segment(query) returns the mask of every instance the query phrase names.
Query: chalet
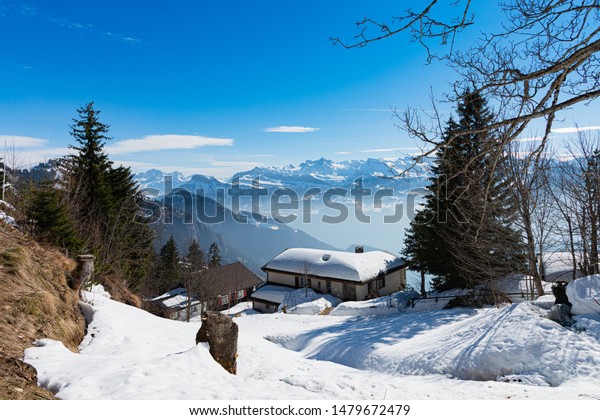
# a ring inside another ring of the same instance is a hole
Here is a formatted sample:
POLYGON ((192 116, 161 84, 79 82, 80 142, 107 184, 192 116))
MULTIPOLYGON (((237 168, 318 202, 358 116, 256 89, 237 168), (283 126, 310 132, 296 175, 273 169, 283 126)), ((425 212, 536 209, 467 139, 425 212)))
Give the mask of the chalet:
POLYGON ((251 271, 244 265, 239 262, 235 263, 229 264, 210 269, 208 273, 208 281, 212 282, 215 286, 215 291, 213 294, 217 300, 216 304, 220 310, 226 309, 240 302, 248 300, 250 296, 264 281, 251 271))
POLYGON ((365 300, 373 297, 387 295, 404 289, 406 285, 406 261, 388 252, 378 251, 363 252, 362 247, 357 247, 355 253, 301 248, 289 248, 278 255, 261 268, 267 275, 267 284, 251 296, 254 309, 263 312, 274 312, 282 299, 282 295, 294 289, 308 287, 320 293, 330 294, 345 301, 365 300))
MULTIPOLYGON (((249 296, 264 282, 260 278, 241 263, 237 262, 213 268, 205 272, 203 280, 206 286, 201 286, 205 295, 209 296, 214 307, 219 310, 226 309, 240 302, 248 300, 249 296)), ((186 289, 178 288, 152 299, 153 305, 160 309, 152 311, 171 319, 187 320, 187 312, 188 298, 186 289)), ((200 316, 201 312, 207 309, 207 300, 192 296, 190 304, 190 317, 200 316)))

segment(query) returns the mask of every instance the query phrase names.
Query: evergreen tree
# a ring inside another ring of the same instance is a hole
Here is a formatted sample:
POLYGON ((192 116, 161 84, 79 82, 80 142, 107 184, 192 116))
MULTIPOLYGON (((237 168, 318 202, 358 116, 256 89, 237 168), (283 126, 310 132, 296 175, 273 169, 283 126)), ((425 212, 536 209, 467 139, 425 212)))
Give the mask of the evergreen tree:
POLYGON ((197 241, 194 239, 188 248, 188 252, 184 260, 182 278, 182 282, 183 286, 186 290, 187 301, 186 308, 186 318, 189 322, 191 315, 191 305, 194 298, 199 298, 206 299, 205 292, 207 284, 207 279, 204 278, 204 273, 206 269, 206 258, 197 241))
POLYGON ((502 175, 502 162, 488 161, 493 154, 486 153, 497 144, 494 133, 484 129, 493 121, 493 116, 488 109, 485 101, 480 95, 466 93, 457 107, 458 122, 452 118, 448 121, 444 140, 436 155, 432 171, 425 207, 412 222, 407 232, 407 242, 403 252, 412 268, 434 276, 434 288, 447 289, 455 287, 470 287, 487 282, 493 282, 500 276, 515 273, 522 262, 519 235, 511 226, 515 210, 509 199, 508 186, 502 175))
POLYGON ((206 265, 206 258, 205 254, 200 247, 197 241, 194 239, 188 248, 188 252, 185 258, 186 263, 188 264, 193 271, 198 271, 203 269, 206 265))
POLYGON ((79 116, 71 126, 71 134, 77 144, 69 146, 75 153, 62 161, 62 173, 68 176, 69 187, 68 192, 82 217, 97 217, 104 218, 111 210, 110 184, 108 179, 108 173, 113 165, 104 151, 105 144, 111 138, 107 136, 109 126, 99 121, 100 111, 96 111, 93 107, 93 101, 84 107, 77 109, 79 116))
POLYGON ((139 216, 142 199, 130 169, 122 167, 114 168, 104 149, 106 142, 110 140, 108 133, 109 126, 99 120, 100 112, 94 109, 93 103, 89 103, 85 106, 77 110, 79 116, 71 126, 71 134, 76 141, 75 145, 70 146, 74 153, 60 161, 62 188, 65 192, 70 212, 78 227, 80 237, 85 239, 85 246, 97 255, 97 274, 107 274, 120 276, 128 286, 138 287, 151 268, 153 255, 152 246, 153 235, 149 228, 145 219, 139 216))
POLYGON ((164 293, 165 292, 179 286, 181 282, 181 273, 180 256, 179 251, 173 236, 172 234, 160 251, 158 266, 158 273, 160 281, 160 292, 164 293))
POLYGON ((211 244, 209 248, 208 255, 208 266, 211 267, 217 267, 221 265, 222 258, 221 257, 220 250, 218 245, 216 242, 211 244))
POLYGON ((37 237, 42 240, 68 250, 72 253, 76 253, 81 249, 82 243, 71 219, 67 208, 61 201, 62 197, 60 191, 55 188, 53 181, 47 180, 42 182, 39 186, 33 188, 28 192, 29 198, 27 202, 26 214, 27 218, 35 223, 34 228, 37 237))

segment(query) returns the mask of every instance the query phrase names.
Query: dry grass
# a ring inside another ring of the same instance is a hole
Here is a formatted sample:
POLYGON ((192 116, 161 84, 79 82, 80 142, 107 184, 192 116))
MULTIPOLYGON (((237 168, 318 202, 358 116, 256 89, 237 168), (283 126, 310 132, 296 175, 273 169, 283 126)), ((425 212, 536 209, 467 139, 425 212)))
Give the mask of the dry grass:
POLYGON ((142 308, 142 300, 140 297, 129 290, 122 280, 114 276, 104 275, 99 278, 99 283, 103 285, 107 292, 110 293, 112 299, 138 308, 142 308))
POLYGON ((85 333, 85 324, 77 305, 78 295, 68 287, 67 276, 75 269, 75 262, 67 258, 57 251, 43 247, 25 237, 13 228, 0 225, 0 372, 0 399, 50 399, 54 396, 48 391, 38 387, 35 370, 21 361, 25 348, 30 347, 36 338, 50 338, 62 341, 71 350, 76 351, 85 333))
POLYGON ((322 310, 318 315, 329 315, 330 313, 330 312, 335 308, 331 306, 322 310))

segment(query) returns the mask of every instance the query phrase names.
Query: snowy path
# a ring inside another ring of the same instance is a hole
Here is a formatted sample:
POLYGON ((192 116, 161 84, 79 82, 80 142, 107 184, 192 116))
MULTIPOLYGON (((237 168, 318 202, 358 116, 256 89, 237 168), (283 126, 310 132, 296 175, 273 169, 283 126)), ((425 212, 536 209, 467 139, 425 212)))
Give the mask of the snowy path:
MULTIPOLYGON (((110 300, 92 293, 93 320, 77 355, 56 341, 40 340, 40 346, 26 350, 26 361, 36 367, 41 384, 55 391, 64 399, 435 399, 481 399, 530 398, 543 399, 600 398, 599 356, 600 348, 597 338, 586 335, 565 335, 542 319, 535 326, 535 334, 543 334, 543 338, 556 336, 556 341, 567 346, 561 350, 569 364, 556 376, 562 383, 559 387, 533 386, 505 382, 451 379, 447 376, 468 377, 469 369, 486 370, 474 365, 483 362, 491 371, 494 363, 505 363, 507 355, 520 356, 513 352, 533 327, 523 320, 531 317, 530 310, 506 309, 504 313, 493 310, 477 313, 461 310, 360 318, 300 315, 250 315, 234 318, 240 327, 238 376, 230 375, 212 360, 205 345, 194 346, 194 340, 199 324, 164 320, 137 309, 110 300), (445 371, 445 367, 460 361, 464 366, 454 372, 445 371), (479 342, 486 351, 469 353, 466 348, 481 349, 479 342), (498 342, 506 343, 505 351, 493 346, 498 342), (521 329, 514 334, 511 323, 521 329)), ((540 347, 533 346, 532 354, 521 356, 526 362, 541 356, 541 363, 551 362, 557 353, 550 350, 554 342, 549 341, 540 347)), ((527 372, 527 378, 548 378, 547 372, 527 372)), ((587 320, 592 329, 600 325, 597 320, 587 320)))

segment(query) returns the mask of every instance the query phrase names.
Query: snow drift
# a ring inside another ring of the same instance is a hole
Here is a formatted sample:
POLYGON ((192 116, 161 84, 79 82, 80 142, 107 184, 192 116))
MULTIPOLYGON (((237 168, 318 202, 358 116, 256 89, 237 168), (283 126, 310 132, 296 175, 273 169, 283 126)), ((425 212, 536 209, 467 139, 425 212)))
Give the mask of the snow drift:
POLYGON ((79 346, 80 353, 72 353, 59 342, 47 339, 39 340, 37 346, 26 350, 25 361, 37 368, 39 383, 65 399, 267 399, 485 399, 528 398, 549 399, 600 398, 600 315, 577 317, 578 323, 587 331, 576 334, 545 318, 546 309, 531 303, 514 305, 500 309, 425 311, 361 317, 275 314, 254 314, 245 306, 239 310, 232 308, 231 313, 243 312, 246 316, 235 316, 235 322, 240 326, 238 375, 230 375, 215 362, 204 345, 193 345, 199 324, 162 319, 136 308, 112 301, 98 289, 96 293, 87 293, 85 306, 89 323, 86 337, 79 346), (531 385, 559 385, 554 387, 531 385))
POLYGON ((592 275, 571 281, 567 287, 567 295, 572 305, 572 312, 575 314, 587 314, 600 313, 600 275, 592 275))
POLYGON ((310 358, 344 364, 360 369, 373 370, 389 374, 416 375, 442 374, 465 380, 491 381, 515 381, 534 385, 557 386, 568 380, 583 376, 600 377, 600 343, 597 338, 600 331, 600 323, 591 318, 584 319, 588 331, 578 334, 545 318, 548 311, 533 303, 525 302, 498 309, 494 308, 481 310, 461 309, 410 313, 394 316, 363 317, 351 318, 341 324, 312 331, 293 338, 271 336, 271 340, 289 349, 297 351, 310 358))

